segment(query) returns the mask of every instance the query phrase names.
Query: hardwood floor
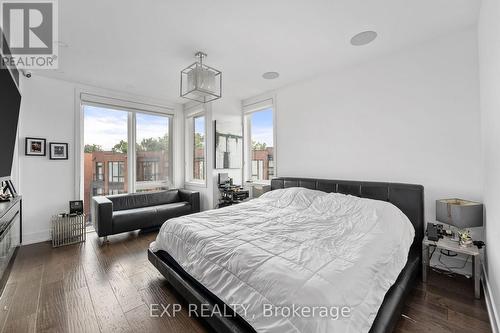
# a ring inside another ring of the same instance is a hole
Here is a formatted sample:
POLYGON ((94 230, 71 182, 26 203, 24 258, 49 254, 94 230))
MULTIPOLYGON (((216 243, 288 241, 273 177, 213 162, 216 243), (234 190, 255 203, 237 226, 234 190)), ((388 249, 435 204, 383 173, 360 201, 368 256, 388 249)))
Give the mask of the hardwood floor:
MULTIPOLYGON (((50 243, 41 243, 22 247, 19 251, 4 292, 0 300, 0 332, 207 332, 201 321, 188 317, 186 306, 174 317, 151 317, 149 305, 154 303, 165 304, 183 303, 147 259, 146 249, 157 233, 142 234, 132 233, 110 237, 110 243, 101 246, 94 232, 88 234, 87 243, 53 249, 50 243)), ((490 332, 484 300, 474 301, 471 282, 464 279, 453 279, 431 272, 428 285, 417 284, 404 310, 405 316, 400 319, 396 332, 490 332)))
POLYGON ((472 279, 468 279, 462 276, 449 277, 431 270, 427 284, 425 284, 419 281, 408 300, 403 311, 403 315, 394 332, 461 332, 468 333, 491 332, 491 328, 483 294, 481 300, 475 300, 473 293, 474 288, 472 279))

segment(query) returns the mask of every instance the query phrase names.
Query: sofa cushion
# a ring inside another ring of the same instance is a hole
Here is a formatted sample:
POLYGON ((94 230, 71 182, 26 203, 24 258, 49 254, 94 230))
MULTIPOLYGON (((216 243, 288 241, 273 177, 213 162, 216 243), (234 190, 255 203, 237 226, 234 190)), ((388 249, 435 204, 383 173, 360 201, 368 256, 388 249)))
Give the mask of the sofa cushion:
POLYGON ((149 192, 143 193, 139 193, 123 194, 108 196, 108 198, 113 204, 113 211, 117 211, 133 209, 137 208, 154 206, 164 204, 176 202, 180 201, 178 190, 169 190, 167 191, 149 192))
POLYGON ((162 191, 158 192, 153 192, 147 193, 148 198, 147 200, 149 204, 147 205, 151 206, 155 206, 159 205, 173 203, 182 201, 180 199, 179 192, 176 188, 175 190, 162 191))
POLYGON ((185 215, 191 213, 191 204, 187 202, 176 202, 178 203, 173 203, 155 206, 156 210, 155 224, 160 225, 164 223, 168 219, 185 215))
POLYGON ((107 197, 113 204, 113 211, 118 211, 144 207, 148 206, 147 204, 146 197, 141 193, 133 193, 129 194, 125 194, 113 195, 107 197))
POLYGON ((137 208, 125 210, 114 211, 112 216, 113 232, 117 233, 152 227, 160 226, 167 220, 174 217, 177 217, 191 213, 191 205, 187 202, 176 202, 178 203, 173 203, 154 206, 137 208))
POLYGON ((137 208, 126 210, 114 211, 112 218, 112 225, 113 233, 117 233, 135 230, 137 229, 146 228, 154 226, 156 218, 156 207, 143 207, 141 208, 137 208))

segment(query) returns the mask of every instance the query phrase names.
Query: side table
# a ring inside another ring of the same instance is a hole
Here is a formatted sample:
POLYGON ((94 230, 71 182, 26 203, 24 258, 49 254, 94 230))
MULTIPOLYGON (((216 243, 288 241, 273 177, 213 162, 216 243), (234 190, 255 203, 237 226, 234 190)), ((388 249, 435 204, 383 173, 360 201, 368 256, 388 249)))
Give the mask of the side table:
POLYGON ((422 242, 422 279, 424 283, 427 281, 427 271, 430 263, 429 252, 429 247, 434 247, 438 250, 447 250, 462 254, 471 256, 473 261, 473 270, 472 274, 474 279, 474 294, 476 299, 480 299, 480 254, 479 250, 477 246, 473 245, 466 247, 460 246, 458 242, 446 238, 440 239, 437 241, 430 241, 426 236, 422 242))
POLYGON ((52 246, 57 247, 81 242, 85 242, 86 238, 86 233, 85 214, 71 216, 71 215, 60 216, 58 215, 52 217, 52 227, 51 231, 52 241, 52 246))

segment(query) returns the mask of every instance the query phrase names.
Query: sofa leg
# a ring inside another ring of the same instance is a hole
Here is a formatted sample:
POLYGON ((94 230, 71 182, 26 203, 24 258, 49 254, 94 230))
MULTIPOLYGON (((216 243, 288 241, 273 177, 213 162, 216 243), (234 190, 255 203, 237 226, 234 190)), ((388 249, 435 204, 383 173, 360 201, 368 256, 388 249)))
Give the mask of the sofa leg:
POLYGON ((109 236, 104 236, 102 239, 102 243, 105 244, 103 243, 108 243, 109 242, 108 237, 109 236))

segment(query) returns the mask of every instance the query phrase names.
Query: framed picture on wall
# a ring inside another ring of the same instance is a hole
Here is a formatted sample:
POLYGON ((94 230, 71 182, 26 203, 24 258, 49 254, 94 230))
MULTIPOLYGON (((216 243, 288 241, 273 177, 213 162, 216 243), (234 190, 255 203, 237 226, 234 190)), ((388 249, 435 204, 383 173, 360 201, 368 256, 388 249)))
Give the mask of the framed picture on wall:
POLYGON ((36 138, 26 137, 25 142, 25 155, 28 156, 46 156, 46 139, 40 138, 36 138))
POLYGON ((237 169, 242 167, 243 149, 243 140, 242 127, 240 122, 230 122, 214 121, 215 141, 215 169, 237 169))
POLYGON ((51 142, 49 145, 50 159, 53 160, 67 160, 68 158, 68 143, 55 143, 51 142))

